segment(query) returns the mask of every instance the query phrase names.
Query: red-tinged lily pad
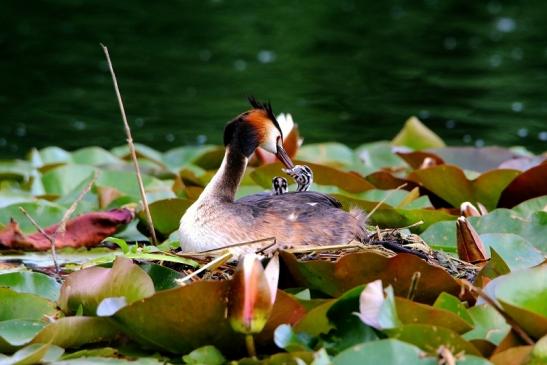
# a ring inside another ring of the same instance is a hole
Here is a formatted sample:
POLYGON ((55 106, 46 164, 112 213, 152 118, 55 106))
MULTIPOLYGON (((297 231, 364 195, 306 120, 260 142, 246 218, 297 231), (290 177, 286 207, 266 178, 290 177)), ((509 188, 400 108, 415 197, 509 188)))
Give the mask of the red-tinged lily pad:
POLYGON ((496 279, 497 283, 492 282, 495 286, 495 296, 507 313, 512 316, 527 333, 538 339, 547 333, 547 265, 541 265, 537 267, 518 271, 496 279))
POLYGON ((407 185, 403 188, 406 190, 412 190, 418 185, 415 183, 407 180, 396 176, 391 172, 387 170, 381 170, 372 173, 366 176, 366 179, 377 188, 386 190, 391 189, 395 189, 405 184, 407 185))
POLYGON ((149 296, 155 293, 153 281, 141 268, 134 264, 129 259, 122 257, 117 257, 112 268, 93 267, 70 274, 66 279, 61 289, 61 294, 59 300, 59 305, 65 313, 76 313, 81 306, 84 315, 95 315, 99 305, 105 298, 118 297, 125 297, 127 303, 131 303, 149 296))
POLYGON ((75 316, 61 318, 43 328, 33 339, 31 343, 50 343, 65 348, 77 348, 83 345, 87 344, 110 341, 120 332, 116 325, 111 319, 107 318, 75 316))
MULTIPOLYGON (((397 228, 410 226, 420 221, 424 223, 411 228, 412 232, 420 233, 436 222, 451 220, 455 220, 457 217, 442 210, 424 209, 412 209, 394 208, 384 203, 370 216, 368 224, 377 225, 383 228, 397 228)), ((345 209, 349 209, 353 207, 358 207, 367 212, 371 211, 380 203, 376 202, 371 202, 346 196, 339 194, 332 194, 336 199, 340 201, 345 209)))
MULTIPOLYGON (((66 231, 56 236, 55 246, 59 248, 68 247, 90 247, 95 246, 102 242, 105 238, 114 234, 121 226, 129 223, 133 218, 133 212, 124 208, 122 209, 115 209, 105 212, 92 212, 83 214, 75 218, 69 220, 66 224, 66 231)), ((37 250, 49 250, 51 246, 50 241, 39 232, 27 235, 22 232, 17 222, 13 221, 0 231, 0 247, 4 246, 10 248, 37 250)), ((58 224, 55 224, 44 229, 50 236, 56 232, 58 224)))
MULTIPOLYGON (((321 185, 335 186, 350 193, 360 193, 374 188, 375 187, 363 177, 355 172, 346 172, 332 167, 301 161, 295 161, 296 164, 308 165, 312 170, 314 174, 314 183, 321 185)), ((283 168, 281 162, 260 167, 254 170, 251 176, 258 184, 265 188, 271 188, 272 178, 276 176, 285 176, 281 169, 283 168)))
POLYGON ((514 170, 492 170, 484 173, 477 178, 473 180, 468 179, 459 167, 451 165, 442 165, 424 169, 416 170, 409 175, 408 179, 419 184, 437 196, 449 203, 454 207, 458 207, 464 202, 481 203, 489 210, 494 209, 497 205, 502 192, 521 172, 514 170))
MULTIPOLYGON (((531 353, 533 349, 533 346, 517 346, 495 354, 490 358, 491 363, 495 365, 516 365, 535 364, 528 361, 531 353)), ((539 365, 542 363, 536 363, 539 365)))
POLYGON ((371 252, 351 253, 343 256, 335 262, 316 260, 304 262, 298 260, 292 253, 282 252, 281 256, 292 278, 298 286, 305 287, 322 292, 328 295, 335 297, 356 286, 374 281, 378 279, 382 280, 383 284, 393 286, 395 295, 406 296, 411 285, 412 277, 415 272, 421 272, 421 278, 418 284, 415 298, 416 302, 433 303, 440 292, 445 291, 457 296, 460 292, 460 284, 441 268, 430 265, 416 256, 408 254, 399 254, 390 258, 371 252))
POLYGON ((472 355, 481 356, 481 354, 475 346, 450 329, 443 327, 421 324, 410 324, 388 331, 389 337, 413 344, 425 351, 431 354, 436 354, 439 347, 443 346, 451 350, 452 353, 464 352, 465 354, 472 355))
MULTIPOLYGON (((234 333, 226 316, 227 308, 227 301, 230 285, 230 281, 198 281, 182 287, 159 292, 150 297, 134 303, 122 309, 114 316, 118 323, 127 335, 148 347, 175 353, 187 353, 196 348, 206 345, 213 345, 218 348, 224 353, 241 355, 244 350, 244 336, 234 333)), ((279 291, 275 299, 281 303, 274 305, 271 318, 266 324, 264 332, 271 332, 274 326, 283 323, 291 324, 300 319, 303 308, 293 299, 279 291)), ((271 341, 272 337, 268 335, 268 339, 262 338, 262 334, 257 334, 258 339, 271 341)))
POLYGON ((545 162, 524 172, 514 179, 502 192, 499 201, 499 206, 502 207, 511 208, 524 201, 541 196, 547 195, 547 162, 545 162))
POLYGON ((417 151, 403 152, 401 151, 396 153, 399 156, 413 168, 416 169, 420 168, 424 162, 425 159, 428 158, 432 160, 433 166, 445 164, 444 163, 443 159, 433 153, 425 151, 417 151))
POLYGON ((422 324, 441 327, 448 328, 457 333, 462 334, 469 331, 473 328, 471 324, 461 318, 457 315, 445 309, 414 302, 405 298, 396 297, 395 301, 398 317, 403 324, 422 324))
MULTIPOLYGON (((167 236, 178 229, 180 224, 180 220, 185 211, 193 202, 193 200, 175 198, 170 199, 158 200, 149 205, 151 215, 155 230, 165 236, 167 236)), ((142 211, 138 213, 138 218, 142 221, 146 221, 145 213, 142 211)))

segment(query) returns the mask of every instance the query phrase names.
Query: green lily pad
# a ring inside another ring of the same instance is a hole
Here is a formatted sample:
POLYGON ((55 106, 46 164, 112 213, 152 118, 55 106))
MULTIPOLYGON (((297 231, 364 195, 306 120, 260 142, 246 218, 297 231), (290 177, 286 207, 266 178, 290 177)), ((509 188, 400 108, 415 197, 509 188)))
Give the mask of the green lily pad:
POLYGON ((351 167, 354 163, 354 154, 353 150, 343 144, 334 142, 326 142, 328 143, 307 144, 301 147, 298 151, 296 157, 297 160, 310 161, 316 164, 325 165, 337 168, 351 167))
POLYGON ((61 288, 61 292, 59 300, 59 305, 65 313, 76 313, 81 305, 84 314, 89 315, 95 315, 99 304, 104 298, 124 296, 128 304, 154 294, 154 285, 151 279, 143 270, 126 258, 122 257, 117 257, 112 268, 93 267, 70 274, 66 279, 61 288))
POLYGON ((42 183, 47 194, 64 196, 69 193, 79 186, 83 181, 93 175, 95 171, 94 167, 87 165, 68 164, 56 167, 49 170, 42 175, 42 183))
POLYGON ((65 350, 55 345, 39 343, 41 344, 32 344, 21 349, 15 353, 10 357, 0 358, 2 365, 29 365, 41 363, 52 363, 59 359, 65 350))
MULTIPOLYGON (((158 200, 150 204, 149 207, 155 229, 163 235, 167 236, 178 229, 180 224, 180 220, 187 208, 195 201, 184 199, 174 198, 170 199, 158 200)), ((137 214, 141 221, 146 221, 144 211, 142 211, 137 214)))
MULTIPOLYGON (((114 188, 126 195, 140 198, 140 193, 135 172, 131 171, 103 170, 96 182, 96 186, 107 187, 114 188)), ((146 192, 168 192, 172 195, 171 185, 165 182, 144 174, 142 177, 144 187, 146 192)))
MULTIPOLYGON (((136 152, 138 158, 143 158, 148 159, 154 161, 162 161, 162 153, 152 148, 145 145, 138 143, 134 144, 136 152)), ((129 148, 127 144, 121 146, 115 147, 110 150, 111 153, 119 158, 126 160, 131 160, 131 156, 129 148)))
POLYGON ((467 309, 463 303, 459 299, 454 296, 447 293, 443 292, 438 297, 433 305, 435 308, 442 309, 449 311, 455 314, 468 324, 471 326, 473 322, 471 317, 467 311, 467 309))
MULTIPOLYGON (((226 316, 227 304, 226 300, 231 283, 227 281, 197 281, 185 286, 158 292, 152 296, 133 303, 117 312, 114 317, 125 333, 138 342, 155 349, 184 354, 199 347, 207 345, 213 345, 226 354, 241 354, 244 347, 244 336, 234 333, 226 316)), ((257 340, 271 342, 274 328, 283 323, 293 323, 300 319, 303 313, 301 306, 294 307, 295 300, 282 292, 278 291, 270 319, 262 332, 269 332, 268 338, 261 338, 262 334, 257 334, 257 340), (288 305, 288 301, 293 304, 288 305)))
POLYGON ((33 272, 24 271, 22 272, 15 272, 3 274, 0 274, 0 287, 6 287, 21 293, 31 293, 48 299, 52 301, 56 301, 59 295, 61 285, 54 279, 44 274, 33 272))
POLYGON ((47 316, 53 316, 57 311, 53 302, 33 294, 25 293, 20 293, 7 288, 0 288, 0 298, 3 298, 0 302, 0 321, 15 319, 38 320, 36 321, 42 320, 47 316))
POLYGON ((50 343, 65 348, 78 348, 86 344, 108 341, 113 339, 120 332, 115 323, 109 318, 88 317, 78 316, 71 316, 58 319, 41 330, 32 341, 34 343, 50 343))
POLYGON ((213 346, 208 345, 196 349, 188 354, 183 356, 183 360, 186 364, 195 365, 205 364, 210 365, 220 365, 225 364, 226 360, 220 351, 213 346))
POLYGON ((174 270, 164 266, 152 263, 139 264, 141 268, 149 275, 153 282, 155 290, 158 291, 170 289, 178 287, 176 280, 182 278, 184 275, 174 270))
POLYGON ((414 302, 405 298, 396 297, 396 309, 399 318, 403 324, 423 324, 448 328, 459 334, 464 333, 472 329, 472 325, 455 314, 445 309, 414 302))
POLYGON ((393 145, 409 147, 416 150, 439 147, 443 147, 446 145, 441 138, 427 127, 417 118, 413 116, 408 119, 400 132, 396 135, 392 141, 393 145))
POLYGON ((356 345, 347 349, 335 356, 332 360, 334 365, 353 365, 357 364, 364 365, 376 365, 380 364, 401 365, 412 365, 416 364, 423 365, 437 365, 437 360, 431 357, 429 358, 423 356, 423 352, 417 347, 407 343, 394 339, 385 339, 356 345))
POLYGON ((45 323, 36 320, 16 319, 0 321, 0 352, 7 352, 30 342, 46 325, 45 323))
POLYGON ((521 156, 508 149, 494 146, 492 147, 483 147, 479 148, 473 147, 450 147, 434 148, 429 151, 443 159, 446 164, 451 164, 456 165, 463 169, 472 171, 483 172, 495 169, 499 167, 501 163, 519 156, 521 156))
POLYGON ((112 164, 119 164, 124 162, 119 158, 110 152, 100 147, 86 147, 76 151, 72 153, 72 162, 78 164, 98 166, 112 164))
POLYGON ((539 212, 547 212, 547 195, 535 198, 527 200, 512 208, 512 211, 516 213, 520 216, 525 219, 530 219, 534 213, 539 212))
POLYGON ((38 224, 44 228, 51 225, 58 223, 62 218, 66 209, 60 205, 43 200, 39 200, 34 202, 29 202, 17 203, 0 209, 0 224, 7 225, 12 218, 18 223, 20 228, 23 233, 32 233, 36 232, 36 228, 32 224, 20 210, 19 207, 23 207, 33 218, 38 224))
POLYGON ((461 203, 468 201, 474 203, 480 202, 489 210, 494 209, 497 205, 499 199, 502 192, 521 172, 515 170, 499 169, 486 172, 473 180, 468 179, 465 175, 463 170, 456 166, 450 165, 441 165, 428 168, 416 170, 409 175, 408 179, 417 183, 455 207, 459 207, 461 203))
POLYGON ((50 146, 40 150, 38 153, 41 160, 41 166, 47 165, 51 165, 68 163, 72 162, 72 158, 70 152, 58 147, 54 146, 50 146))
POLYGON ((441 346, 449 348, 454 353, 458 353, 462 351, 470 355, 482 356, 474 345, 467 341, 455 332, 447 328, 421 324, 409 324, 389 331, 390 338, 398 339, 415 345, 430 354, 436 354, 437 349, 441 346))
MULTIPOLYGON (((511 210, 505 209, 496 209, 487 215, 478 217, 468 217, 469 221, 479 234, 494 233, 506 233, 519 235, 525 239, 535 247, 543 252, 547 252, 547 212, 536 212, 531 215, 529 219, 525 219, 511 210)), ((428 244, 448 249, 456 247, 456 228, 454 222, 439 222, 434 224, 421 234, 422 239, 428 244)))
POLYGON ((523 238, 517 235, 509 233, 492 233, 488 234, 481 234, 480 237, 484 244, 487 251, 491 248, 495 249, 499 255, 512 271, 528 268, 542 263, 545 259, 544 254, 523 238))
POLYGON ((356 160, 357 160, 353 168, 364 175, 370 174, 383 168, 391 168, 404 167, 405 165, 404 161, 394 153, 394 148, 392 144, 386 141, 380 141, 361 145, 355 149, 356 160))
POLYGON ((496 299, 500 302, 503 308, 530 334, 536 338, 539 338, 547 334, 547 265, 542 265, 537 267, 511 273, 495 280, 501 279, 495 288, 496 299))
POLYGON ((462 337, 469 341, 472 340, 486 340, 498 346, 511 328, 506 322, 504 318, 494 308, 487 304, 481 304, 468 309, 468 312, 472 319, 474 327, 473 329, 463 335, 462 337))

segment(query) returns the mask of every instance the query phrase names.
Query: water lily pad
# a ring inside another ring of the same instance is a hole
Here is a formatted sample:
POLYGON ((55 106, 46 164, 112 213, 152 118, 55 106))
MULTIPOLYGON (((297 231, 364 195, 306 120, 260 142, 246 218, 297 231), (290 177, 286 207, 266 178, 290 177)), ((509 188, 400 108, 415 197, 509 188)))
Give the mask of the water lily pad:
POLYGON ((205 364, 210 365, 220 365, 225 364, 226 360, 220 351, 213 346, 208 345, 198 348, 188 354, 183 356, 183 360, 186 364, 195 365, 205 364))
MULTIPOLYGON (((381 141, 379 142, 368 143, 360 146, 355 149, 356 160, 357 160, 353 168, 363 174, 370 174, 383 168, 396 168, 405 166, 405 164, 401 158, 394 153, 394 148, 388 141, 381 141)), ((399 184, 391 188, 399 186, 399 184)))
POLYGON ((484 172, 498 168, 501 163, 519 156, 519 155, 509 149, 494 146, 490 147, 483 147, 479 148, 473 147, 450 147, 434 148, 429 151, 433 153, 444 160, 448 164, 456 165, 463 169, 480 172, 484 172))
POLYGON ((417 183, 455 207, 459 207, 462 202, 482 203, 489 210, 494 209, 497 205, 499 199, 502 192, 521 172, 514 170, 503 170, 499 169, 486 172, 473 180, 467 178, 463 170, 456 166, 450 165, 442 165, 429 168, 416 170, 409 175, 408 179, 417 183))
POLYGON ((98 306, 104 298, 124 296, 129 304, 130 303, 149 296, 154 293, 154 285, 149 276, 129 259, 122 257, 117 257, 112 268, 93 267, 70 274, 66 279, 61 289, 61 294, 59 300, 59 305, 65 313, 76 313, 81 305, 84 314, 89 315, 95 315, 98 306))
POLYGON ((307 144, 301 147, 296 155, 296 159, 305 161, 309 161, 314 163, 338 168, 349 167, 354 164, 354 154, 353 150, 343 144, 334 142, 327 142, 329 143, 307 144))
POLYGON ((14 319, 10 320, 0 321, 0 352, 7 352, 15 349, 30 342, 46 325, 45 323, 36 320, 18 319, 14 319))
POLYGON ((416 364, 423 365, 437 365, 437 359, 424 357, 422 351, 416 346, 394 339, 386 339, 360 344, 349 348, 335 356, 332 360, 334 365, 356 365, 354 364, 369 365, 387 364, 396 365, 412 365, 416 364))
POLYGON ((419 303, 414 302, 405 298, 397 297, 395 303, 398 316, 403 324, 423 324, 448 328, 456 332, 461 334, 471 330, 472 329, 472 325, 455 314, 445 309, 435 307, 419 303))
POLYGON ((17 272, 0 274, 0 287, 6 287, 21 293, 31 293, 48 299, 52 301, 56 301, 59 295, 61 285, 54 279, 46 275, 40 273, 25 271, 17 272))
POLYGON ((428 264, 416 256, 408 254, 402 254, 389 258, 375 253, 367 252, 346 254, 335 262, 316 260, 304 262, 298 261, 294 255, 287 252, 282 252, 281 256, 296 286, 307 287, 313 290, 317 290, 331 296, 335 297, 356 286, 379 279, 386 285, 393 285, 395 295, 406 296, 410 287, 414 272, 421 272, 421 278, 415 298, 417 302, 433 303, 440 292, 445 291, 457 296, 460 292, 460 285, 447 273, 443 269, 428 264))
POLYGON ((59 147, 54 146, 50 146, 42 149, 38 151, 41 163, 40 166, 49 165, 61 164, 73 162, 72 161, 71 153, 59 147))
POLYGON ((38 320, 43 320, 47 316, 53 316, 57 311, 53 302, 33 294, 25 293, 20 293, 7 288, 0 288, 0 298, 3 298, 0 302, 0 321, 15 319, 38 320))
POLYGON ((41 344, 32 344, 21 349, 15 353, 11 357, 1 358, 0 356, 0 361, 2 361, 2 365, 28 365, 42 363, 52 363, 59 359, 65 350, 55 345, 39 343, 41 344))
POLYGON ((98 166, 110 164, 119 164, 123 162, 122 160, 110 152, 100 147, 86 147, 78 150, 72 153, 72 162, 79 164, 98 166))
POLYGON ((416 150, 439 147, 444 147, 445 145, 441 138, 428 128, 416 117, 410 117, 405 123, 403 128, 392 141, 392 144, 399 146, 404 146, 412 148, 416 150))
POLYGON ((503 191, 498 202, 500 207, 510 208, 524 201, 537 197, 547 195, 547 184, 544 183, 547 181, 547 161, 537 166, 533 167, 522 173, 511 182, 503 191))
POLYGON ((95 171, 94 167, 87 165, 68 164, 56 167, 49 170, 42 175, 42 182, 47 194, 58 195, 65 195, 71 192, 83 182, 86 179, 93 175, 95 171))
POLYGON ((525 219, 529 219, 537 212, 547 212, 547 195, 527 200, 512 208, 512 211, 516 213, 520 216, 525 219))
POLYGON ((530 334, 536 338, 539 338, 547 334, 547 265, 542 265, 537 267, 515 272, 496 279, 497 280, 501 279, 495 288, 495 295, 497 299, 508 313, 530 334))
POLYGON ((449 348, 454 353, 458 353, 462 351, 470 355, 482 356, 474 345, 467 341, 455 332, 447 328, 429 325, 419 324, 409 324, 389 331, 389 336, 415 345, 419 347, 423 350, 431 354, 436 354, 437 349, 442 346, 449 348))
POLYGON ((506 322, 504 318, 491 306, 487 304, 481 304, 468 309, 468 312, 473 321, 474 328, 462 336, 469 341, 479 339, 488 341, 498 346, 510 330, 510 326, 506 322))
POLYGON ((7 225, 12 218, 18 223, 20 228, 23 233, 31 233, 36 232, 36 228, 32 224, 20 210, 19 207, 23 207, 43 228, 59 222, 62 218, 66 209, 60 205, 43 200, 39 200, 35 202, 31 202, 17 203, 0 209, 0 224, 7 225))
MULTIPOLYGON (((166 236, 175 231, 179 228, 181 218, 186 210, 194 201, 185 199, 175 198, 171 199, 157 200, 149 205, 150 211, 154 225, 154 227, 157 231, 166 236)), ((144 212, 142 211, 137 215, 142 222, 146 220, 144 212)))
POLYGON ((119 330, 115 324, 111 319, 107 318, 74 316, 61 318, 43 328, 32 341, 34 343, 50 343, 65 348, 77 348, 85 344, 88 344, 112 340, 115 336, 119 334, 119 330))

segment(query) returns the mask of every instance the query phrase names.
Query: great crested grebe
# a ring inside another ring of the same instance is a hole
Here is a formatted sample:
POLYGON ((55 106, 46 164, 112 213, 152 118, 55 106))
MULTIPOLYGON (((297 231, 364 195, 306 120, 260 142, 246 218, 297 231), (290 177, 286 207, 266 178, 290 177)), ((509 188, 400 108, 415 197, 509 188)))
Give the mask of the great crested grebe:
POLYGON ((257 102, 254 98, 249 98, 253 109, 239 115, 226 125, 224 132, 225 153, 221 166, 199 197, 187 210, 182 217, 179 230, 182 250, 186 252, 197 252, 219 248, 233 244, 273 237, 282 248, 303 245, 321 245, 346 243, 354 239, 362 241, 366 238, 363 212, 355 208, 349 212, 342 210, 339 202, 328 195, 316 192, 291 192, 279 194, 254 194, 234 201, 235 194, 246 168, 249 158, 258 146, 273 154, 291 171, 295 166, 283 148, 283 138, 281 129, 274 115, 270 105, 257 102))

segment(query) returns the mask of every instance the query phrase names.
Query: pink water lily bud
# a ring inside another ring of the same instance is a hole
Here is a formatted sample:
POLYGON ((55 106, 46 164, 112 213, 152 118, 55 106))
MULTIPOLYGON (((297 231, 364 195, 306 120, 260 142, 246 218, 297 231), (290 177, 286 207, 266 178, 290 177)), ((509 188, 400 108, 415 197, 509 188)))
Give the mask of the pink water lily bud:
POLYGON ((486 261, 488 258, 484 245, 478 234, 464 216, 458 218, 456 223, 457 231, 457 249, 459 258, 471 263, 478 263, 486 261))
POLYGON ((240 261, 232 280, 231 289, 228 301, 228 318, 234 331, 244 334, 253 334, 261 332, 265 325, 271 313, 275 296, 271 287, 273 284, 277 288, 278 269, 276 274, 273 268, 273 277, 269 279, 257 255, 253 254, 246 254, 240 261))
POLYGON ((460 214, 465 217, 476 216, 480 216, 482 215, 480 211, 473 204, 469 202, 463 202, 460 206, 460 214))

